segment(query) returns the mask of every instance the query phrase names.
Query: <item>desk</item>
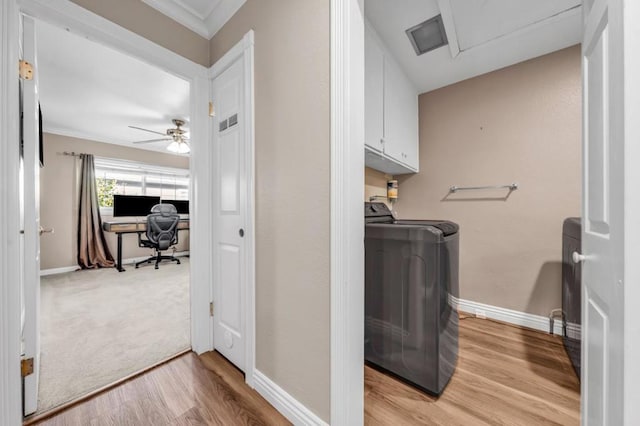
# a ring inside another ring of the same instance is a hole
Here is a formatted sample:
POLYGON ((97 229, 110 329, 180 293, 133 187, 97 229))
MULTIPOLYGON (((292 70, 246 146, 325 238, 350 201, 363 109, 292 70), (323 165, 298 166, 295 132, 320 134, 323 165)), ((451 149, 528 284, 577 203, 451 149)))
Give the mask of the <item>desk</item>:
MULTIPOLYGON (((119 272, 125 271, 122 265, 122 234, 141 233, 146 232, 147 227, 146 218, 138 222, 133 222, 113 221, 103 222, 103 230, 106 232, 112 232, 117 234, 117 260, 116 267, 119 272)), ((179 230, 189 230, 189 219, 180 219, 177 228, 179 230)))

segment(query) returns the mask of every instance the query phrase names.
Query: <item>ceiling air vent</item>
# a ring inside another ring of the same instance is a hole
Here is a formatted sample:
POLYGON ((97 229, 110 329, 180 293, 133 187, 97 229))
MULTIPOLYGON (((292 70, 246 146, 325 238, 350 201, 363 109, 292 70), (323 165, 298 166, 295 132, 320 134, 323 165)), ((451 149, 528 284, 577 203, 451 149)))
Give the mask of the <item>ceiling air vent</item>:
POLYGON ((418 56, 430 51, 448 44, 448 43, 441 15, 438 15, 430 19, 407 30, 406 31, 415 51, 418 56))

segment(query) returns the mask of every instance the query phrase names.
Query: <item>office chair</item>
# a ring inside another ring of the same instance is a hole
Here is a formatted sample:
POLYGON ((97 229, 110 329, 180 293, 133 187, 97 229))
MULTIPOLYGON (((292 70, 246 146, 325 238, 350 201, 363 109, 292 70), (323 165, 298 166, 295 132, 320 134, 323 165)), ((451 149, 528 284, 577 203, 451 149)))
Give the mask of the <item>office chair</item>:
POLYGON ((180 264, 180 260, 172 255, 168 256, 161 255, 161 251, 166 251, 169 247, 178 243, 178 225, 180 218, 175 207, 170 204, 158 204, 152 207, 151 212, 147 217, 147 226, 146 233, 147 241, 141 238, 142 232, 138 233, 138 242, 140 247, 147 247, 155 249, 156 255, 135 264, 136 269, 140 264, 155 261, 155 269, 159 269, 159 263, 163 260, 169 260, 174 261, 180 264))

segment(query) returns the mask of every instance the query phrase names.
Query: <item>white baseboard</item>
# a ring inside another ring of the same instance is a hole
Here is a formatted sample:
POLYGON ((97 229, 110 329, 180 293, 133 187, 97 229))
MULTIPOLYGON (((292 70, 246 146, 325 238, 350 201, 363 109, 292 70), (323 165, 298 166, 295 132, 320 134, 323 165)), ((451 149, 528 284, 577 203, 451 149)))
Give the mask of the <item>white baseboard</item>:
POLYGON ((322 420, 305 406, 289 394, 270 379, 258 370, 254 370, 253 378, 254 384, 254 389, 294 425, 320 425, 324 426, 328 424, 322 420))
POLYGON ((42 270, 40 272, 40 276, 45 276, 59 274, 70 272, 72 272, 80 269, 80 267, 76 265, 74 266, 62 267, 58 268, 54 268, 42 270))
MULTIPOLYGON (((40 276, 45 276, 65 273, 69 272, 73 272, 82 268, 76 265, 74 266, 63 267, 57 268, 46 269, 40 271, 40 276)), ((143 256, 139 257, 129 258, 122 260, 123 265, 127 265, 147 259, 147 258, 151 256, 143 256)), ((181 252, 176 252, 173 256, 180 257, 188 256, 191 253, 188 251, 183 251, 181 252)))
MULTIPOLYGON (((548 317, 531 314, 476 302, 462 299, 452 298, 452 301, 459 311, 475 315, 478 310, 483 311, 486 318, 500 321, 549 333, 550 321, 548 317)), ((557 318, 554 322, 554 334, 558 335, 562 335, 562 320, 557 318)))

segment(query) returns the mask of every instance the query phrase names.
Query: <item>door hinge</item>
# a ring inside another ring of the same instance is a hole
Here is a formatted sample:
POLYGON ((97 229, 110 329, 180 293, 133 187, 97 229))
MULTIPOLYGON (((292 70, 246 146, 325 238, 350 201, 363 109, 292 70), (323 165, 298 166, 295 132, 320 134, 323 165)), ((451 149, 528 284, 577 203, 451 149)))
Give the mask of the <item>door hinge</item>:
POLYGON ((214 303, 212 302, 210 302, 210 307, 209 305, 210 311, 210 316, 213 317, 214 315, 214 303))
POLYGON ((32 80, 33 78, 33 69, 32 65, 28 62, 24 60, 20 60, 19 63, 19 75, 21 79, 26 80, 32 80))
POLYGON ((32 358, 28 358, 26 359, 22 359, 21 362, 21 375, 23 378, 34 373, 34 359, 32 358))
POLYGON ((215 111, 214 107, 213 102, 209 102, 209 113, 208 111, 209 117, 214 117, 215 115, 215 111))

